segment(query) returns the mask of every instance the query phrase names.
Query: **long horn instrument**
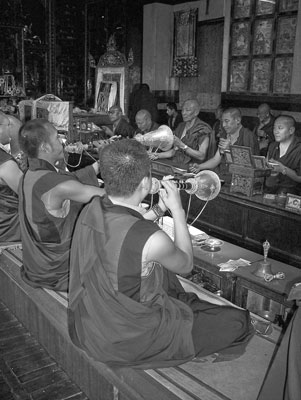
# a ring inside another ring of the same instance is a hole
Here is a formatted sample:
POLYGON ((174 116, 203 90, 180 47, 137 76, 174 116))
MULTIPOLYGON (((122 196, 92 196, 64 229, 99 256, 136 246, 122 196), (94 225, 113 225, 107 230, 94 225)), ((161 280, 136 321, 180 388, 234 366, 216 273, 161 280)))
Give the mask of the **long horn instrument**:
POLYGON ((166 125, 161 125, 158 129, 144 134, 145 135, 139 134, 135 135, 135 139, 144 145, 150 147, 160 149, 160 150, 165 151, 170 150, 172 147, 174 142, 174 138, 172 130, 166 125))

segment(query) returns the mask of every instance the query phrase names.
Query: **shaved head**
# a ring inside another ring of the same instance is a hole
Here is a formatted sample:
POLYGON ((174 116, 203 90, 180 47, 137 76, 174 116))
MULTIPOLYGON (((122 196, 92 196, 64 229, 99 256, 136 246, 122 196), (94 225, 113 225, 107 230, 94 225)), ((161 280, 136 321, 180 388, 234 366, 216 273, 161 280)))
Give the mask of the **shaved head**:
POLYGON ((280 121, 286 125, 287 125, 288 128, 295 128, 296 123, 294 118, 292 116, 286 115, 281 115, 276 118, 275 123, 280 121))
POLYGON ((228 108, 224 110, 223 114, 230 114, 232 118, 236 119, 240 119, 242 118, 240 109, 239 108, 235 108, 231 107, 233 108, 228 108))
POLYGON ((269 105, 266 103, 262 103, 264 104, 259 105, 258 109, 258 113, 270 113, 271 109, 269 105))
POLYGON ((0 141, 3 145, 7 144, 12 140, 17 141, 18 135, 19 130, 22 124, 20 120, 15 117, 11 115, 7 115, 1 112, 0 113, 0 141))

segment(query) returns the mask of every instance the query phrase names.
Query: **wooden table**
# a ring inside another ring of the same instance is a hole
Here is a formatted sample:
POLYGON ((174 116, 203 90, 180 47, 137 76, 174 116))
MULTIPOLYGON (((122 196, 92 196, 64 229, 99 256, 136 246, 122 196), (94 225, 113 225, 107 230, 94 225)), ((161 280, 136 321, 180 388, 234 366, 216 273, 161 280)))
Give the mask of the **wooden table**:
POLYGON ((265 282, 263 278, 257 277, 254 273, 257 269, 257 263, 263 259, 262 255, 225 241, 224 244, 215 252, 206 251, 201 247, 194 247, 194 273, 200 275, 200 279, 204 281, 208 280, 207 285, 221 291, 221 295, 241 307, 248 308, 255 313, 261 310, 272 309, 285 320, 287 315, 294 303, 287 301, 287 297, 290 290, 294 283, 301 281, 301 270, 290 265, 274 260, 270 259, 273 273, 281 272, 285 272, 285 279, 281 280, 274 280, 270 282, 265 282), (246 267, 240 267, 233 272, 220 272, 218 265, 232 259, 236 259, 242 258, 251 262, 251 265, 246 267))

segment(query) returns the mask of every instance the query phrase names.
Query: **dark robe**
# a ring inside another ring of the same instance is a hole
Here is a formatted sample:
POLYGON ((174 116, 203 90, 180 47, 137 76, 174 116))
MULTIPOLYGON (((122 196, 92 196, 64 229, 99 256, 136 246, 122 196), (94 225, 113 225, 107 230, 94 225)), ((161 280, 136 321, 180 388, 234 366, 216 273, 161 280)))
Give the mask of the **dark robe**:
MULTIPOLYGON (((209 137, 209 144, 207 152, 207 158, 209 153, 214 155, 215 149, 215 139, 214 134, 211 127, 206 123, 198 118, 196 118, 194 124, 191 128, 186 131, 185 136, 182 137, 182 135, 186 126, 186 122, 180 123, 174 133, 184 144, 191 148, 195 150, 199 150, 199 145, 204 141, 205 137, 209 137), (214 151, 211 150, 214 149, 214 151)), ((160 160, 161 162, 185 169, 188 169, 189 163, 200 163, 200 160, 193 158, 187 154, 181 149, 177 149, 174 156, 170 158, 160 160)))
POLYGON ((113 130, 114 134, 115 135, 119 135, 123 137, 124 138, 132 138, 134 134, 135 130, 126 120, 125 118, 121 118, 118 123, 115 129, 113 130))
POLYGON ((147 239, 160 228, 152 222, 147 221, 137 212, 126 207, 114 205, 107 199, 95 198, 82 212, 77 222, 72 243, 70 274, 69 301, 69 331, 73 342, 95 359, 111 365, 123 365, 150 368, 181 364, 196 355, 201 356, 208 355, 218 351, 225 357, 237 357, 243 353, 248 342, 254 333, 247 311, 227 306, 220 306, 200 300, 194 293, 186 293, 175 274, 169 271, 157 263, 153 263, 149 275, 141 277, 142 252, 147 239))
POLYGON ((178 112, 175 119, 171 116, 168 117, 168 126, 174 131, 183 120, 181 113, 178 112))
MULTIPOLYGON (((254 132, 251 131, 247 128, 243 126, 240 129, 238 138, 237 139, 233 145, 240 146, 249 147, 251 150, 252 155, 259 155, 260 151, 257 137, 254 132)), ((226 138, 228 133, 224 132, 221 137, 226 138)))
MULTIPOLYGON (((281 163, 285 166, 293 170, 300 176, 301 174, 301 142, 300 138, 295 137, 287 150, 286 154, 280 157, 279 142, 275 142, 271 143, 268 149, 267 158, 272 159, 281 163)), ((286 175, 280 173, 275 176, 272 175, 266 178, 265 185, 265 191, 272 193, 277 193, 281 192, 285 193, 300 194, 301 192, 301 184, 294 181, 286 175)))
MULTIPOLYGON (((12 243, 21 241, 21 236, 20 231, 18 211, 18 196, 8 185, 4 184, 0 184, 0 240, 1 244, 7 242, 12 243)), ((10 160, 15 161, 13 157, 2 149, 0 147, 0 165, 1 165, 10 160)))
POLYGON ((162 268, 156 264, 151 273, 145 279, 141 279, 141 256, 143 247, 150 236, 159 229, 157 225, 144 219, 138 212, 121 206, 115 206, 107 199, 94 198, 82 211, 76 226, 73 239, 71 253, 69 299, 69 332, 74 343, 95 359, 113 366, 138 366, 142 369, 175 365, 194 358, 194 349, 191 333, 193 317, 191 309, 181 301, 167 296, 162 287, 162 268))
POLYGON ((96 175, 92 166, 89 166, 73 173, 64 172, 58 173, 53 166, 44 160, 36 159, 29 160, 29 169, 22 178, 19 187, 19 209, 21 233, 23 253, 23 265, 21 271, 22 278, 25 282, 34 287, 43 287, 55 290, 62 291, 67 290, 68 286, 69 270, 69 260, 72 234, 77 217, 83 205, 80 203, 70 201, 70 209, 68 213, 65 217, 55 217, 47 211, 41 199, 42 195, 47 192, 60 183, 72 180, 78 180, 84 183, 98 185, 96 175))
POLYGON ((259 128, 260 124, 258 123, 254 129, 254 133, 257 135, 259 142, 260 151, 260 155, 266 156, 268 147, 270 143, 275 141, 274 132, 273 134, 275 118, 271 114, 270 117, 269 122, 265 125, 259 128), (265 133, 265 137, 259 137, 257 133, 259 129, 265 133))

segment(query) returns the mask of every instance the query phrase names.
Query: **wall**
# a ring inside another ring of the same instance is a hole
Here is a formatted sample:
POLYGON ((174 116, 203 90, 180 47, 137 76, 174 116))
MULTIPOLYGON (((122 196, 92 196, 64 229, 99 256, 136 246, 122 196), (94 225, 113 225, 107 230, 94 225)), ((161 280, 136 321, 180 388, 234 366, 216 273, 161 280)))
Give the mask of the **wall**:
MULTIPOLYGON (((162 104, 158 107, 165 108, 166 101, 172 101, 172 99, 166 99, 166 95, 171 92, 176 94, 177 102, 181 105, 183 101, 188 95, 192 96, 195 93, 199 93, 203 99, 206 94, 199 91, 200 86, 198 82, 198 78, 175 78, 171 77, 171 73, 173 56, 173 38, 174 34, 173 13, 177 11, 192 8, 198 8, 199 12, 198 17, 198 22, 208 22, 219 19, 223 19, 224 23, 222 58, 221 85, 220 92, 227 92, 228 58, 230 34, 231 0, 210 0, 208 10, 206 9, 207 1, 205 0, 183 3, 174 6, 157 3, 149 4, 144 7, 144 26, 143 49, 143 70, 142 75, 143 81, 149 83, 152 90, 161 98, 162 104)), ((293 95, 301 95, 301 0, 299 0, 299 8, 295 47, 291 93, 293 95)), ((209 95, 207 105, 202 104, 202 111, 213 110, 214 106, 218 101, 214 96, 213 102, 209 95)), ((284 111, 294 116, 297 121, 301 122, 301 112, 298 111, 290 112, 285 107, 276 111, 275 115, 284 111)), ((253 108, 242 108, 243 114, 250 116, 256 116, 256 106, 253 108)))
POLYGON ((143 47, 143 64, 142 81, 148 83, 150 87, 162 101, 162 109, 167 101, 175 101, 181 104, 186 93, 191 93, 190 87, 197 88, 197 78, 176 78, 171 76, 173 56, 174 18, 174 12, 192 8, 198 8, 198 21, 206 21, 223 17, 224 9, 224 0, 210 0, 208 10, 206 10, 206 0, 184 3, 174 6, 158 3, 149 4, 144 7, 143 47), (179 98, 179 88, 181 93, 179 98))

